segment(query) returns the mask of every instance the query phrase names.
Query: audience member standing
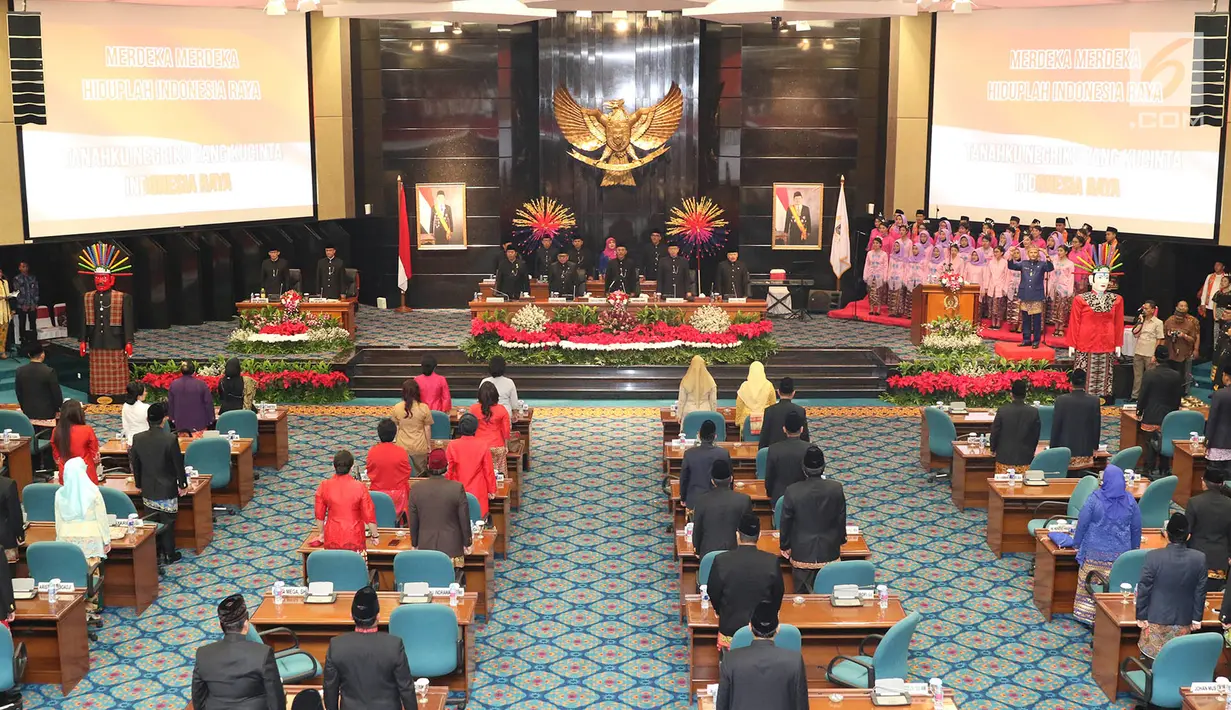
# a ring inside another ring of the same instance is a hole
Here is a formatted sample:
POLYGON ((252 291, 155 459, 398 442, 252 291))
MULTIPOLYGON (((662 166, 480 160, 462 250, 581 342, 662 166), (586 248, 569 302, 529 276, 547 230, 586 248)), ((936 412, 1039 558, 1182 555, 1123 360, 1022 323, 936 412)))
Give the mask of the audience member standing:
POLYGON ((405 450, 394 442, 398 432, 397 424, 391 419, 385 418, 378 423, 377 430, 379 442, 368 450, 365 463, 371 491, 385 493, 391 497, 399 520, 404 520, 408 513, 409 481, 412 474, 410 461, 405 450))
POLYGON ((155 521, 164 525, 164 530, 157 535, 157 543, 160 563, 176 563, 182 557, 175 547, 175 529, 180 497, 187 493, 188 484, 185 472, 184 457, 180 450, 178 436, 162 429, 165 413, 162 404, 150 405, 147 412, 148 430, 134 436, 129 453, 130 463, 135 485, 140 489, 144 507, 153 512, 155 521))
POLYGON ((461 483, 443 478, 449 466, 446 451, 438 449, 431 452, 428 458, 427 479, 416 483, 410 490, 409 507, 409 526, 411 542, 415 549, 436 550, 448 555, 457 569, 464 567, 464 556, 473 545, 468 501, 465 488, 461 483))
POLYGON ((121 432, 130 446, 135 435, 148 430, 149 426, 147 415, 150 405, 145 402, 146 392, 146 386, 138 381, 132 381, 127 386, 125 403, 121 407, 121 432))
POLYGON ((759 436, 763 417, 766 408, 777 402, 774 387, 766 377, 763 364, 757 361, 750 364, 747 378, 738 389, 736 400, 736 422, 742 429, 746 418, 750 418, 750 426, 753 434, 759 436))
POLYGON ((15 375, 15 395, 23 413, 33 422, 42 422, 44 426, 51 426, 57 415, 64 399, 55 369, 45 364, 45 352, 40 344, 33 342, 28 347, 30 362, 17 368, 15 375))
POLYGON ((1186 515, 1191 536, 1188 542, 1189 547, 1205 554, 1208 572, 1206 590, 1210 592, 1222 591, 1226 585, 1228 570, 1228 560, 1231 555, 1231 498, 1224 487, 1225 475, 1221 469, 1206 469, 1203 480, 1203 491, 1189 499, 1186 509, 1186 515))
MULTIPOLYGON (((1141 431, 1149 433, 1144 462, 1144 468, 1147 474, 1154 474, 1159 466, 1159 454, 1161 447, 1161 424, 1166 415, 1179 409, 1183 396, 1183 380, 1180 374, 1168 367, 1151 367, 1144 376, 1137 410, 1141 420, 1141 431)), ((1165 346, 1158 346, 1154 352, 1154 364, 1166 363, 1169 349, 1165 346)))
POLYGON ((784 594, 783 578, 777 556, 759 549, 760 523, 756 514, 744 514, 739 523, 736 547, 714 558, 707 584, 707 589, 713 608, 719 619, 718 648, 729 649, 731 639, 739 628, 747 626, 757 605, 762 601, 781 602, 784 594))
POLYGON ((1205 610, 1207 572, 1205 555, 1186 546, 1190 530, 1185 515, 1175 512, 1167 523, 1166 532, 1169 543, 1165 548, 1147 551, 1136 593, 1136 614, 1141 633, 1138 645, 1143 655, 1150 659, 1154 659, 1167 641, 1200 630, 1205 610))
POLYGON ((209 387, 205 382, 195 376, 196 369, 195 364, 190 361, 181 362, 181 376, 173 381, 168 388, 167 405, 167 414, 175 431, 193 433, 213 428, 216 418, 213 400, 209 387))
POLYGON ((252 408, 252 402, 248 390, 247 379, 242 374, 242 366, 239 358, 233 357, 225 362, 224 375, 220 380, 218 387, 219 401, 219 413, 243 410, 252 408))
POLYGON ((100 460, 99 443, 93 428, 86 424, 84 409, 79 401, 70 399, 64 401, 52 435, 51 446, 54 460, 57 464, 60 482, 62 482, 66 462, 74 458, 81 458, 85 464, 88 477, 94 483, 98 483, 97 466, 100 460))
POLYGON ((783 496, 779 543, 782 555, 790 560, 792 568, 793 591, 797 594, 811 593, 817 572, 828 563, 839 559, 842 545, 846 543, 846 501, 842 484, 824 477, 826 465, 823 452, 818 446, 811 446, 805 456, 804 465, 805 480, 788 487, 783 496))
POLYGON ((1011 467, 1023 472, 1033 460, 1040 436, 1041 423, 1037 409, 1025 402, 1027 390, 1027 382, 1023 377, 1013 381, 1011 386, 1012 402, 998 409, 991 427, 990 446, 996 457, 996 473, 1004 473, 1011 467))
POLYGON ((1221 387, 1215 391, 1211 397, 1207 423, 1205 428, 1207 470, 1218 470, 1222 472, 1225 480, 1231 478, 1231 369, 1218 373, 1221 387))
POLYGON ((192 703, 195 710, 285 710, 286 702, 273 648, 267 644, 246 640, 249 627, 248 614, 242 594, 232 594, 218 605, 219 624, 224 635, 221 640, 197 648, 191 684, 192 703))
POLYGON ((14 564, 18 561, 18 550, 25 537, 25 530, 23 510, 18 489, 16 484, 10 476, 0 476, 0 545, 4 550, 5 556, 8 562, 14 564))
POLYGON ((1101 433, 1101 399, 1085 391, 1086 375, 1084 370, 1071 370, 1068 376, 1072 391, 1057 398, 1054 404, 1054 412, 1051 430, 1048 434, 1050 447, 1068 447, 1071 453, 1070 471, 1092 468, 1094 451, 1098 447, 1101 433))
POLYGON ((9 283, 2 270, 0 270, 0 360, 8 359, 8 351, 10 345, 7 341, 9 329, 13 315, 12 307, 10 301, 12 292, 9 283))
POLYGON ((1223 262, 1215 262, 1213 266, 1213 272, 1205 278, 1197 296, 1198 312, 1202 323, 1201 340, 1202 347, 1199 351, 1199 357, 1203 360, 1211 360, 1216 339, 1214 323, 1214 317, 1215 305, 1213 297, 1222 287, 1222 281, 1225 271, 1223 262))
POLYGON ((421 364, 422 374, 414 378, 419 387, 422 401, 433 411, 448 412, 453 408, 448 383, 444 377, 435 373, 437 361, 433 355, 425 355, 422 359, 421 364))
POLYGON ((1163 322, 1156 315, 1157 307, 1153 300, 1146 300, 1141 307, 1132 330, 1135 340, 1133 361, 1134 369, 1134 383, 1132 393, 1132 401, 1138 400, 1144 372, 1154 365, 1154 351, 1160 346, 1165 346, 1166 342, 1163 322))
POLYGON ((806 412, 804 408, 794 403, 795 389, 793 378, 785 377, 780 380, 778 387, 779 401, 765 408, 762 427, 759 436, 758 448, 765 448, 783 440, 789 435, 785 429, 785 424, 790 412, 796 412, 802 420, 802 432, 800 437, 804 442, 809 440, 806 412))
POLYGON ((798 412, 792 411, 787 413, 783 427, 786 438, 769 446, 766 458, 765 487, 771 506, 775 504, 790 485, 804 480, 803 463, 811 445, 803 437, 803 431, 806 427, 805 418, 798 412))
POLYGON ((699 355, 693 355, 689 367, 681 381, 677 403, 677 419, 682 423, 687 414, 696 411, 716 411, 718 390, 714 379, 707 369, 704 359, 699 355))
POLYGON ((480 382, 480 386, 484 383, 490 383, 494 385, 497 391, 499 404, 505 408, 511 417, 515 419, 517 415, 519 399, 514 381, 505 375, 506 365, 505 359, 498 355, 492 358, 489 363, 489 377, 485 378, 480 382))
POLYGON ((487 519, 489 507, 489 500, 495 496, 496 484, 491 448, 486 442, 476 436, 479 426, 477 418, 468 412, 460 417, 457 428, 458 438, 450 441, 446 453, 448 465, 447 479, 461 483, 466 491, 474 495, 478 500, 482 517, 487 519))
POLYGON ((710 475, 713 488, 702 495, 694 502, 693 527, 693 542, 697 557, 702 558, 709 552, 717 550, 730 550, 736 546, 736 532, 743 515, 752 513, 752 504, 749 495, 732 490, 732 471, 729 463, 723 460, 714 461, 710 475))
POLYGON ((504 475, 507 470, 507 443, 511 435, 511 422, 509 412, 499 402, 498 392, 494 384, 490 381, 481 383, 478 392, 478 402, 470 406, 470 413, 476 417, 478 424, 476 436, 490 447, 492 460, 497 473, 504 475))
MULTIPOLYGON (((90 566, 105 558, 111 549, 108 516, 100 491, 87 474, 86 463, 79 457, 71 459, 64 465, 63 484, 54 496, 56 541, 72 543, 80 548, 90 566)), ((87 610, 92 621, 98 618, 99 607, 96 596, 87 600, 87 610)))
POLYGON ((395 442, 405 451, 413 465, 413 475, 420 476, 424 475, 428 455, 431 445, 431 433, 434 416, 428 404, 422 401, 418 378, 404 380, 402 387, 402 401, 392 406, 391 417, 397 428, 395 442))
POLYGON ((367 535, 376 536, 377 530, 374 506, 368 488, 350 475, 354 462, 353 456, 349 451, 339 450, 333 457, 334 475, 319 485, 315 498, 315 517, 318 522, 319 536, 324 548, 356 551, 366 554, 366 539, 367 535))
POLYGON ((1200 322, 1190 314, 1188 302, 1180 301, 1176 306, 1175 313, 1164 322, 1164 330, 1169 352, 1169 362, 1172 367, 1182 374, 1184 380, 1185 394, 1189 393, 1193 384, 1192 369, 1194 356, 1199 350, 1201 342, 1200 322))
POLYGON ((749 625, 754 639, 749 647, 731 650, 722 661, 715 710, 808 710, 809 705, 806 668, 800 651, 777 647, 773 640, 778 630, 778 616, 781 602, 766 600, 757 605, 749 625))
POLYGON ((730 470, 731 464, 730 452, 715 444, 716 426, 712 420, 702 422, 698 435, 699 444, 686 449, 683 454, 679 484, 681 500, 690 511, 694 508, 699 497, 711 489, 710 474, 716 461, 724 461, 730 470))
POLYGON ((362 708, 366 710, 417 710, 417 700, 405 649, 401 638, 379 630, 378 623, 380 610, 379 597, 370 585, 355 593, 352 604, 352 615, 355 625, 354 631, 336 636, 329 642, 323 674, 324 703, 327 710, 362 708))
POLYGON ((18 274, 13 278, 12 289, 15 296, 17 323, 17 332, 20 349, 32 357, 34 352, 33 348, 38 345, 37 334, 37 310, 40 298, 38 279, 30 273, 28 262, 23 261, 19 263, 18 274))

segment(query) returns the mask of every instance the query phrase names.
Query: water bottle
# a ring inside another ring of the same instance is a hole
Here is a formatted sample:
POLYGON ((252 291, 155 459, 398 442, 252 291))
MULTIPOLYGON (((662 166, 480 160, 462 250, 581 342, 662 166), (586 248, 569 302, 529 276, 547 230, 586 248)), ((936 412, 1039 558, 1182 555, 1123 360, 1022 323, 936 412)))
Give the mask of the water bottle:
POLYGON ((281 581, 275 581, 273 585, 273 599, 275 605, 282 605, 284 600, 284 583, 281 581))
POLYGON ((50 580, 48 588, 48 604, 54 605, 57 599, 58 587, 60 583, 60 578, 55 578, 50 580))
POLYGON ((880 609, 888 609, 889 595, 887 585, 882 584, 877 586, 878 601, 880 609))
POLYGON ((136 529, 139 523, 137 513, 131 513, 127 519, 127 524, 128 534, 131 535, 135 534, 136 529))
POLYGON ((454 607, 458 606, 460 599, 460 586, 455 582, 450 584, 449 589, 449 600, 450 606, 454 607))
POLYGON ((702 610, 708 610, 710 607, 710 598, 708 594, 708 585, 700 585, 701 598, 700 603, 702 610))
POLYGON ((690 521, 691 522, 686 523, 684 529, 684 536, 687 542, 691 545, 693 537, 694 524, 690 521))
POLYGON ((678 417, 678 403, 674 402, 671 405, 671 413, 672 417, 678 417))
POLYGON ((944 701, 943 684, 941 680, 937 678, 933 678, 929 680, 929 689, 931 693, 933 701, 933 707, 938 710, 943 707, 944 701))

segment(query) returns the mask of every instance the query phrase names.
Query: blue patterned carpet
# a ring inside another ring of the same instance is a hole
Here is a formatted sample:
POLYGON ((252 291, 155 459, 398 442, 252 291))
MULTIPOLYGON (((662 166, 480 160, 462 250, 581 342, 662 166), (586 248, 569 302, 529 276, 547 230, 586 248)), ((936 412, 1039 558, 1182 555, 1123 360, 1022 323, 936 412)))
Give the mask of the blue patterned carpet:
MULTIPOLYGON (((534 469, 527 474, 522 511, 513 518, 508 561, 497 561, 496 610, 478 634, 478 669, 471 708, 563 709, 685 708, 686 634, 677 621, 675 575, 658 484, 658 426, 650 411, 566 409, 543 412, 536 420, 534 469)), ((918 419, 870 409, 826 410, 812 420, 813 431, 826 431, 831 472, 845 484, 853 520, 866 530, 880 578, 926 616, 912 644, 911 674, 919 680, 938 675, 958 692, 963 710, 1129 708, 1129 702, 1107 703, 1089 677, 1090 633, 1067 616, 1045 624, 1032 604, 1027 556, 993 557, 984 544, 985 512, 957 512, 950 503, 947 484, 928 481, 917 468, 918 419)), ((292 416, 292 464, 281 472, 263 469, 254 503, 240 516, 220 519, 216 541, 203 557, 189 555, 166 576, 158 602, 141 616, 108 608, 88 677, 68 699, 51 686, 26 686, 27 708, 181 708, 187 702, 194 648, 217 637, 215 601, 239 588, 253 605, 275 579, 293 580, 299 569, 292 553, 310 528, 311 492, 326 473, 334 448, 367 451, 376 416, 292 416)), ((1105 440, 1113 441, 1111 419, 1106 420, 1105 440)), ((96 415, 94 425, 115 426, 96 415)))

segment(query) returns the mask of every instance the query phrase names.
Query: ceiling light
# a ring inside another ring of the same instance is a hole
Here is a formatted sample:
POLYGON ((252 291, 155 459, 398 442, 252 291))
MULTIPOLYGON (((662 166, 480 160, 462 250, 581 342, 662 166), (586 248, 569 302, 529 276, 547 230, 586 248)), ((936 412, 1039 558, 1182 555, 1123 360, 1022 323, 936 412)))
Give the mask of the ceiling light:
POLYGON ((798 44, 799 48, 804 51, 808 51, 810 48, 810 40, 807 38, 802 38, 798 44))
POLYGON ((592 17, 592 11, 588 10, 579 10, 575 12, 577 18, 587 18, 587 19, 592 17))
POLYGON ((627 31, 628 27, 628 21, 625 19, 618 19, 615 23, 615 28, 617 32, 623 32, 627 31))
POLYGON ((627 19, 627 11, 619 10, 615 10, 610 13, 614 19, 627 19))
POLYGON ((657 19, 663 17, 663 12, 660 10, 649 10, 645 13, 647 18, 653 19, 657 19))
POLYGON ((824 50, 829 51, 834 49, 834 43, 830 40, 827 39, 823 41, 822 48, 824 50))
POLYGON ((795 30, 799 32, 805 32, 811 30, 811 26, 805 21, 800 21, 795 24, 795 30))
POLYGON ((441 23, 433 23, 429 28, 430 33, 443 33, 445 30, 445 24, 441 23))
POLYGON ((450 47, 448 41, 437 41, 435 44, 435 50, 440 53, 447 53, 450 47))
POLYGON ((279 16, 287 14, 286 0, 268 0, 264 8, 265 14, 273 16, 279 16))
POLYGON ((319 9, 320 5, 318 0, 298 0, 297 5, 297 11, 302 12, 308 12, 319 9))
POLYGON ((414 52, 420 52, 424 51, 424 44, 421 42, 414 42, 410 44, 410 49, 414 52))
POLYGON ((452 26, 452 35, 461 35, 463 31, 462 27, 460 22, 454 22, 452 26))

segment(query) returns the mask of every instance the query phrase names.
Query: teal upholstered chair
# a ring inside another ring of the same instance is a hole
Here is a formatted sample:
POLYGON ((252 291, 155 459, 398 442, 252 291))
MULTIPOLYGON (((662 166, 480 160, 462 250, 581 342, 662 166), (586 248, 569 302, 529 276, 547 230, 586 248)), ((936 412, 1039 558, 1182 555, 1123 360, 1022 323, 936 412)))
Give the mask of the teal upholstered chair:
POLYGON ((781 530, 781 518, 783 503, 785 496, 781 496, 775 502, 772 515, 772 519, 773 529, 777 530, 781 530))
POLYGON ((716 427, 715 441, 725 441, 726 433, 726 424, 723 415, 717 412, 705 411, 696 411, 686 414, 681 424, 681 431, 687 439, 697 439, 700 428, 705 421, 713 421, 716 427))
POLYGON ((1035 455, 1028 468, 1032 470, 1042 470, 1047 478, 1060 478, 1067 477, 1069 464, 1071 460, 1071 450, 1066 447, 1053 447, 1041 451, 1035 455))
POLYGON ((1120 677, 1129 685, 1129 693, 1152 708, 1180 708, 1183 704, 1179 689, 1197 682, 1210 682, 1213 678, 1216 665, 1222 653, 1224 643, 1221 633, 1198 632, 1172 639, 1164 644, 1157 657, 1149 668, 1137 657, 1126 658, 1120 665, 1120 677))
POLYGON ((307 578, 309 582, 333 582, 334 592, 354 592, 372 583, 365 559, 357 552, 350 550, 315 550, 307 557, 307 578))
POLYGON ((1134 446, 1119 451, 1110 458, 1108 465, 1113 465, 1118 467, 1123 470, 1136 469, 1141 458, 1142 454, 1142 447, 1138 446, 1134 446))
POLYGON ((875 582, 875 567, 871 562, 864 560, 841 560, 827 564, 819 570, 815 578, 811 590, 806 593, 825 595, 832 594, 833 588, 838 585, 853 584, 863 587, 873 586, 875 582))
POLYGON ((752 433, 750 416, 746 416, 741 426, 740 440, 746 442, 759 441, 759 434, 754 434, 752 433))
MULTIPOLYGON (((54 541, 32 542, 26 549, 26 559, 30 577, 39 583, 57 579, 63 582, 70 582, 76 587, 85 591, 87 599, 96 599, 100 609, 105 605, 102 592, 104 579, 101 560, 91 566, 80 547, 70 542, 54 541)), ((87 636, 92 641, 96 641, 98 636, 92 631, 88 631, 87 636)))
POLYGON ((1050 440, 1054 415, 1054 405, 1041 405, 1036 408, 1038 412, 1040 420, 1040 440, 1050 440))
POLYGON ((6 429, 10 429, 19 436, 31 438, 31 453, 34 458, 32 462, 34 470, 42 470, 43 463, 49 460, 48 455, 50 451, 52 430, 47 429, 37 434, 32 423, 24 413, 18 410, 0 410, 0 432, 6 429))
POLYGON ((1038 514, 1042 511, 1053 507, 1064 506, 1065 511, 1063 515, 1055 515, 1048 518, 1037 518, 1029 520, 1027 526, 1028 532, 1032 535, 1053 520, 1064 519, 1075 521, 1088 498, 1098 486, 1098 478, 1094 476, 1084 476, 1077 483, 1067 503, 1063 503, 1056 501, 1046 501, 1035 507, 1034 514, 1038 514))
POLYGON ((1178 478, 1174 476, 1166 476, 1150 483, 1140 499, 1141 524, 1142 528, 1160 528, 1164 527, 1169 517, 1170 504, 1178 484, 1178 478))
POLYGON ((480 504, 477 497, 473 493, 467 492, 466 495, 467 497, 470 520, 472 524, 483 519, 480 504))
POLYGON ((452 673, 464 663, 455 612, 446 604, 422 604, 402 605, 392 611, 389 624, 389 633, 401 638, 414 677, 438 678, 452 673))
POLYGON ((765 480, 767 469, 767 460, 769 449, 770 448, 766 447, 759 450, 756 457, 756 478, 760 480, 765 480))
POLYGON ((715 557, 725 551, 721 550, 707 552, 702 558, 699 567, 697 577, 697 582, 698 588, 702 585, 708 584, 708 580, 715 557))
POLYGON ((22 680, 27 665, 28 655, 23 642, 15 644, 9 628, 0 625, 0 702, 7 700, 6 695, 15 692, 22 680))
POLYGON ((26 513, 27 519, 32 522, 55 522, 55 495, 61 486, 53 483, 33 483, 24 487, 21 493, 21 501, 26 513))
POLYGON ((294 684, 321 675, 322 668, 312 655, 300 649, 300 642, 294 631, 286 627, 271 628, 264 631, 258 631, 255 626, 249 623, 246 640, 259 644, 271 644, 263 638, 268 635, 287 636, 291 637, 291 645, 280 649, 275 646, 274 653, 277 669, 283 684, 294 684))
POLYGON ((432 416, 431 437, 434 439, 449 440, 452 436, 452 425, 450 419, 450 415, 446 412, 432 410, 432 416))
POLYGON ((395 555, 393 565, 396 588, 400 590, 405 583, 424 582, 431 587, 442 588, 458 581, 458 573, 451 560, 445 553, 434 550, 406 550, 395 555))
MULTIPOLYGON (((228 441, 219 437, 195 439, 188 446, 185 453, 185 465, 194 468, 200 475, 209 475, 211 491, 218 491, 227 488, 231 482, 231 447, 228 441)), ((215 505, 213 510, 231 513, 236 512, 232 507, 215 505)))
POLYGON ((370 496, 373 502, 377 526, 383 528, 397 527, 398 523, 396 509, 392 498, 386 493, 378 491, 370 491, 370 496))
POLYGON ((1196 432, 1200 435, 1204 434, 1206 421, 1204 416, 1199 412, 1191 410, 1179 410, 1168 413, 1164 418, 1161 426, 1160 437, 1160 455, 1168 459, 1174 456, 1174 440, 1186 439, 1190 437, 1191 432, 1196 432))
POLYGON ((219 415, 216 425, 216 429, 224 434, 233 430, 241 438, 252 440, 252 452, 255 456, 258 451, 259 434, 258 419, 255 412, 248 410, 232 410, 219 415))
MULTIPOLYGON (((953 454, 953 443, 957 438, 956 430, 952 420, 947 413, 934 406, 924 407, 925 419, 928 425, 929 433, 928 442, 929 450, 932 456, 945 458, 951 461, 953 454)), ((948 476, 950 472, 937 473, 936 478, 943 478, 948 476)))
MULTIPOLYGON (((784 623, 779 625, 777 632, 773 639, 774 645, 777 647, 795 651, 800 651, 802 647, 802 640, 800 630, 793 625, 784 623)), ((732 638, 730 649, 735 649, 750 646, 753 640, 751 629, 746 626, 740 628, 732 638)))
MULTIPOLYGON (((115 514, 118 519, 126 519, 131 515, 139 512, 130 497, 118 489, 100 485, 98 488, 102 496, 107 514, 115 514)), ((156 533, 160 533, 165 530, 166 524, 162 523, 156 523, 156 533)), ((152 516, 142 516, 142 519, 148 519, 152 516)))
POLYGON ((853 657, 838 655, 830 662, 826 672, 827 681, 836 685, 857 688, 870 688, 874 686, 877 678, 907 678, 908 649, 912 636, 922 617, 918 612, 912 612, 904 619, 896 623, 883 635, 875 634, 867 636, 860 642, 857 655, 853 657), (869 656, 865 647, 873 641, 878 642, 875 651, 869 656))
POLYGON ((1090 571, 1084 580, 1080 580, 1090 594, 1118 591, 1124 582, 1134 586, 1139 582, 1146 555, 1148 551, 1143 549, 1136 549, 1124 552, 1115 560, 1108 576, 1098 571, 1090 571))

